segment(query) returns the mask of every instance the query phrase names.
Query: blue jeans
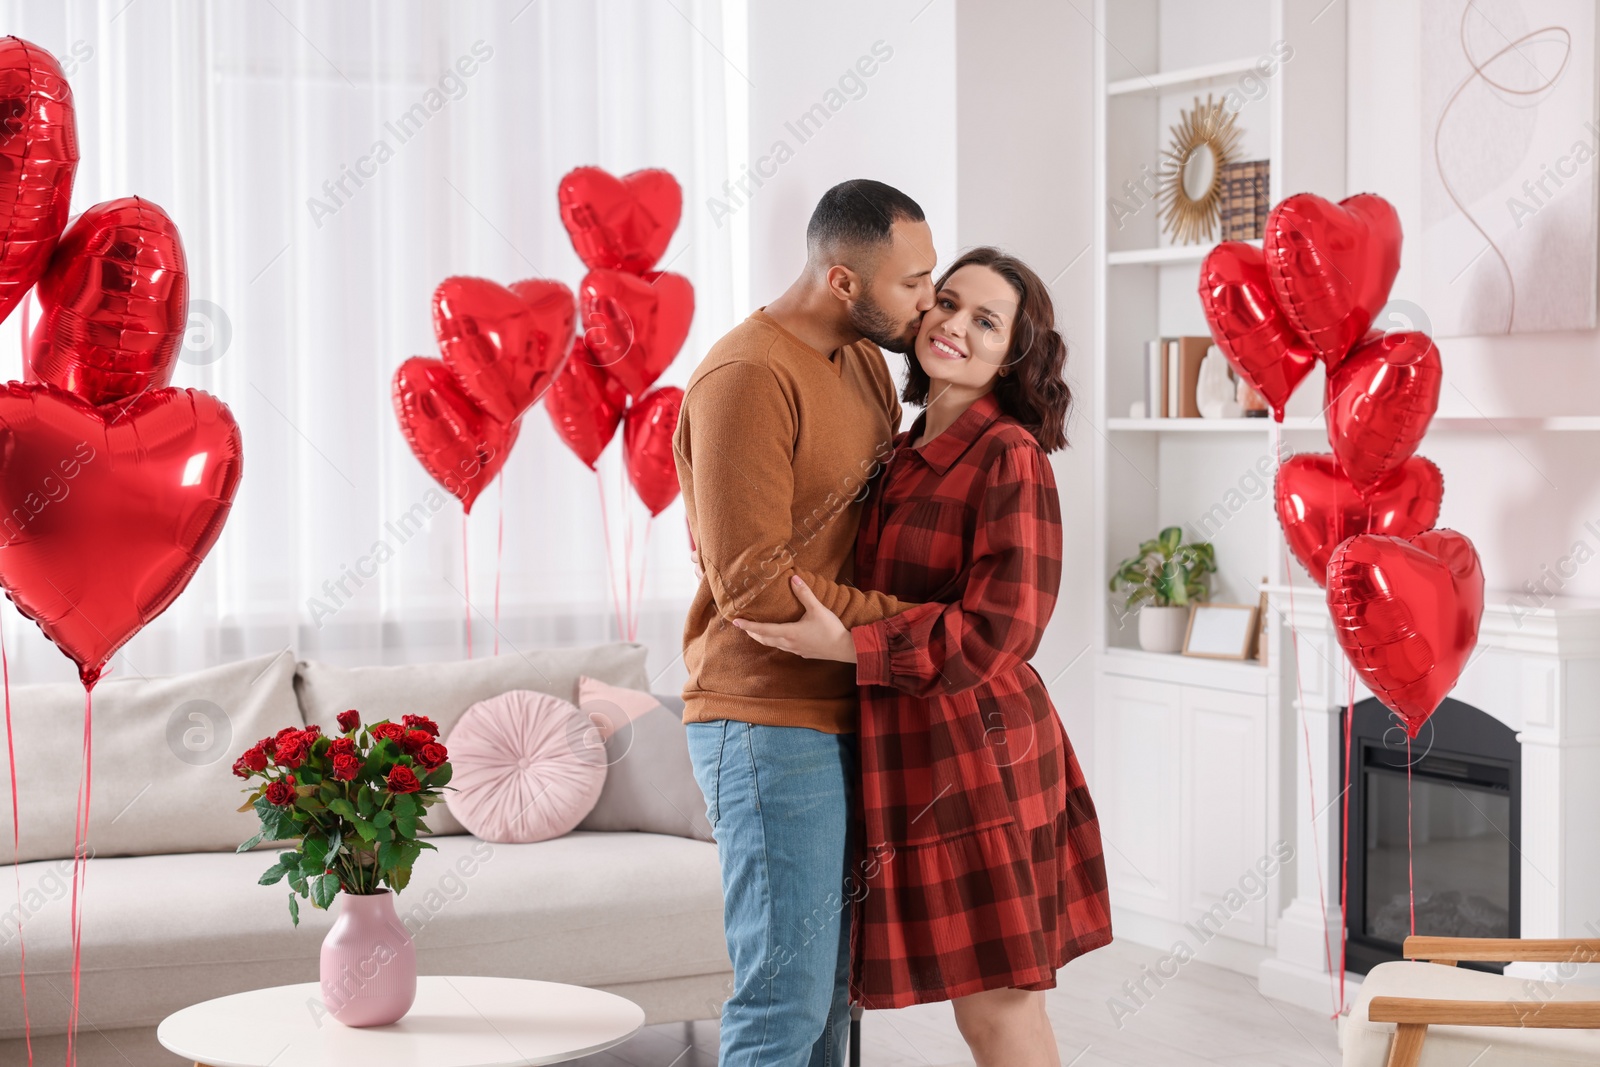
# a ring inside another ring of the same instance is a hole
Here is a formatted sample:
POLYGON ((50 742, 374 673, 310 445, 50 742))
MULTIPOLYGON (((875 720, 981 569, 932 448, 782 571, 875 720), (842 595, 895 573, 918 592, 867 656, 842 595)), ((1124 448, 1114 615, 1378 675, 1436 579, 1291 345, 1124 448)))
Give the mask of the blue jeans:
POLYGON ((842 1067, 848 1037, 849 911, 844 882, 851 844, 850 794, 856 777, 856 738, 797 727, 762 726, 733 721, 688 724, 688 746, 719 852, 725 901, 725 931, 734 969, 734 989, 722 1011, 719 1067, 842 1067))

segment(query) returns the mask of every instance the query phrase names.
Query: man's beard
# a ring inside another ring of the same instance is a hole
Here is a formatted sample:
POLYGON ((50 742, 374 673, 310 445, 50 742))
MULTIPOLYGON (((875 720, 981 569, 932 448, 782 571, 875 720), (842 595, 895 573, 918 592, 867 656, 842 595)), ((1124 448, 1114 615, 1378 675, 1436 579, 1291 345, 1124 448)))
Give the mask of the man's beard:
POLYGON ((851 325, 864 337, 886 351, 908 355, 912 354, 920 324, 920 319, 909 324, 895 321, 867 295, 863 294, 850 310, 851 325))

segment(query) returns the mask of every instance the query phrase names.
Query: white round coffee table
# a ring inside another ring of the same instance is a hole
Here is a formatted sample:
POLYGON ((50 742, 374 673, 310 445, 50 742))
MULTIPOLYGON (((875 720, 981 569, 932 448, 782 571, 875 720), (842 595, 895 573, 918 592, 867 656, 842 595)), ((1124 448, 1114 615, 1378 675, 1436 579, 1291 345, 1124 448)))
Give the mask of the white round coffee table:
POLYGON ((275 987, 225 996, 183 1009, 162 1020, 156 1035, 166 1049, 203 1067, 348 1067, 371 1064, 387 1067, 522 1067, 558 1063, 610 1048, 632 1037, 644 1024, 643 1009, 621 997, 595 989, 549 982, 487 977, 421 976, 412 1010, 397 1023, 373 1028, 346 1028, 324 1010, 318 983, 275 987))

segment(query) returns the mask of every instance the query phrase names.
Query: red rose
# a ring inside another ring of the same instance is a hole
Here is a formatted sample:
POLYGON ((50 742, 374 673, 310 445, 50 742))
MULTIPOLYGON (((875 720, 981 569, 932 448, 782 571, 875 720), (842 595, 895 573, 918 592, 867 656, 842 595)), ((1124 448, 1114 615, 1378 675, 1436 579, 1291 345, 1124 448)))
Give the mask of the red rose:
POLYGON ((436 738, 439 733, 438 727, 428 716, 408 715, 403 716, 402 724, 409 729, 421 730, 436 738))
POLYGON ((280 736, 277 740, 276 759, 281 766, 292 769, 298 767, 303 761, 306 755, 310 739, 300 732, 295 732, 287 737, 280 736))
POLYGON ((246 762, 245 756, 241 755, 234 763, 232 767, 232 773, 236 776, 245 779, 249 777, 251 771, 246 762))
POLYGON ((445 746, 435 743, 430 743, 423 746, 416 755, 416 759, 425 769, 430 771, 440 766, 448 759, 448 753, 445 746))
POLYGON ((292 777, 287 775, 284 779, 270 784, 265 794, 267 800, 272 804, 278 806, 290 806, 294 801, 296 796, 292 777))
POLYGON ((287 738, 298 734, 302 732, 300 728, 292 727, 285 727, 277 732, 274 736, 275 740, 280 743, 287 738))
POLYGON ((339 713, 336 717, 339 728, 346 733, 353 731, 360 726, 360 713, 353 708, 339 713))
POLYGON ((316 724, 312 724, 305 727, 301 732, 308 738, 308 744, 311 739, 321 736, 321 726, 316 724))
POLYGON ((276 750, 276 742, 274 736, 269 736, 258 741, 254 747, 260 749, 269 757, 274 757, 276 750))
POLYGON ((258 744, 245 752, 241 758, 251 770, 259 772, 265 770, 269 762, 267 754, 262 746, 258 744))
POLYGON ((411 769, 402 765, 397 765, 389 773, 386 780, 388 791, 395 794, 416 793, 421 787, 420 783, 411 769))
POLYGON ((425 731, 418 729, 407 730, 400 740, 406 754, 414 756, 426 745, 431 743, 432 736, 425 731))
POLYGON ((341 754, 334 757, 332 777, 340 781, 352 781, 359 773, 362 766, 361 760, 352 755, 341 754))
POLYGON ((331 741, 328 750, 328 754, 332 759, 341 756, 355 756, 356 752, 354 739, 347 737, 340 737, 331 741))
POLYGON ((400 743, 406 731, 405 727, 391 722, 382 722, 370 728, 371 735, 379 740, 387 739, 400 743))

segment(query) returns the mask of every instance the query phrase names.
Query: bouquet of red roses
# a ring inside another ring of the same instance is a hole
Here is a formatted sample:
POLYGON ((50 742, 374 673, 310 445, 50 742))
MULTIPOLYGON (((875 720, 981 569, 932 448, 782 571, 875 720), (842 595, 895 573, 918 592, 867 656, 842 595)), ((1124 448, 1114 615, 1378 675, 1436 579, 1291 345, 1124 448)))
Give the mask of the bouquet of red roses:
POLYGON ((405 715, 400 723, 385 721, 364 727, 356 710, 338 714, 341 737, 324 737, 319 726, 284 729, 247 749, 233 764, 233 773, 248 782, 250 795, 239 811, 256 810, 262 830, 238 847, 241 853, 264 841, 300 839, 300 847, 282 851, 259 880, 269 886, 287 878, 291 891, 288 910, 298 925, 298 896, 307 898, 318 908, 328 909, 337 893, 366 894, 404 890, 421 850, 435 847, 416 835, 430 831, 421 818, 439 800, 452 775, 446 747, 438 742, 438 727, 425 716, 405 715))

